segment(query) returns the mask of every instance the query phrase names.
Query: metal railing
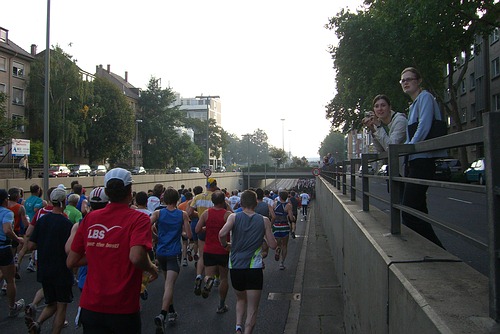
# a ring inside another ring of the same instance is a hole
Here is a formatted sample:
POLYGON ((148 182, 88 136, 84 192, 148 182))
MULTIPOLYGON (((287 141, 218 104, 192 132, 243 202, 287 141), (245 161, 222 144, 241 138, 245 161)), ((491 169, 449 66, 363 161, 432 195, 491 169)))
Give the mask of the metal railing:
POLYGON ((500 321, 500 151, 500 112, 491 112, 483 114, 484 126, 475 128, 410 145, 390 145, 388 153, 374 154, 362 154, 361 159, 353 159, 341 162, 323 169, 321 175, 345 195, 349 188, 351 201, 356 201, 356 192, 360 191, 362 195, 362 206, 364 211, 369 211, 370 199, 374 199, 390 205, 390 233, 397 235, 401 234, 401 213, 404 212, 419 218, 444 231, 484 251, 488 251, 489 259, 489 315, 496 321, 500 321), (455 225, 401 204, 403 185, 408 183, 423 185, 441 188, 486 194, 487 202, 488 232, 488 243, 483 242, 476 236, 455 225), (485 174, 486 186, 432 180, 400 177, 400 157, 410 154, 469 146, 484 144, 485 174), (370 178, 389 180, 390 201, 370 192, 369 183, 370 178), (388 159, 388 176, 371 175, 367 174, 369 162, 378 161, 384 159, 388 159), (356 175, 361 175, 361 187, 357 186, 356 175), (362 166, 362 174, 356 173, 357 166, 362 166), (350 175, 350 183, 346 182, 350 175))

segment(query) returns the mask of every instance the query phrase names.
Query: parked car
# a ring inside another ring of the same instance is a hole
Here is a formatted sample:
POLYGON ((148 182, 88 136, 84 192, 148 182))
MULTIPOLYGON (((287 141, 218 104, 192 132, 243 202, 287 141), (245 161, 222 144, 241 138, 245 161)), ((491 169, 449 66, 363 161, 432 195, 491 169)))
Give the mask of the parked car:
POLYGON ((169 174, 178 174, 182 173, 182 170, 178 167, 174 167, 167 169, 166 173, 169 174))
MULTIPOLYGON (((368 173, 366 174, 373 175, 375 174, 375 170, 371 164, 368 164, 368 173)), ((360 166, 359 171, 359 176, 361 177, 363 173, 362 170, 362 166, 360 166)))
POLYGON ((467 182, 477 182, 482 185, 486 184, 485 183, 485 164, 484 157, 473 162, 469 168, 464 172, 466 179, 467 182))
POLYGON ((188 173, 201 173, 201 171, 199 167, 191 167, 188 171, 188 173))
POLYGON ((50 177, 68 177, 71 171, 70 170, 66 165, 51 165, 48 170, 49 176, 50 177))
POLYGON ((89 165, 83 164, 74 164, 76 165, 72 165, 69 167, 71 172, 70 171, 69 176, 73 177, 84 176, 89 176, 92 170, 91 169, 89 165))
POLYGON ((97 165, 99 166, 94 166, 91 171, 90 176, 103 176, 106 174, 107 170, 106 166, 102 165, 97 165))
POLYGON ((146 170, 141 166, 136 166, 138 167, 134 167, 134 169, 132 169, 131 173, 134 175, 143 175, 147 174, 146 170))
POLYGON ((451 179, 451 170, 449 164, 443 159, 438 159, 436 160, 435 161, 435 171, 434 178, 435 180, 446 181, 450 181, 451 179))
POLYGON ((386 176, 388 176, 388 166, 389 165, 385 164, 381 166, 377 173, 377 175, 386 176))
POLYGON ((216 172, 226 172, 226 168, 223 166, 219 166, 216 168, 216 172))

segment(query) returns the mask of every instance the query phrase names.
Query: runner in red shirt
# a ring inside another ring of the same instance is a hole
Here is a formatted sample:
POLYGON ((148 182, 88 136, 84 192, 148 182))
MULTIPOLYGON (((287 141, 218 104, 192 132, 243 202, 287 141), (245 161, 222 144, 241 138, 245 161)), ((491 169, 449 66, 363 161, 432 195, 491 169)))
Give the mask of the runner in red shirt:
POLYGON ((77 267, 88 264, 88 272, 80 302, 82 310, 80 319, 85 332, 105 332, 129 334, 141 333, 140 305, 139 297, 143 271, 150 272, 152 282, 158 277, 158 269, 150 260, 147 253, 152 247, 152 236, 149 216, 128 207, 128 203, 132 200, 132 179, 130 171, 120 168, 115 168, 106 173, 104 180, 106 194, 109 198, 110 202, 105 208, 91 212, 82 220, 74 238, 67 261, 68 267, 77 267))

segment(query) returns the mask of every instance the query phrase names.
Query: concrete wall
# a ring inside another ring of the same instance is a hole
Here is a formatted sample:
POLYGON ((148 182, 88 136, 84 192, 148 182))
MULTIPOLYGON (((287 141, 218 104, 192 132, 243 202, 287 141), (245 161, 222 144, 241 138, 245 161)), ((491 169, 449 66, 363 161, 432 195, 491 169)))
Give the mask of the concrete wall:
POLYGON ((345 196, 322 178, 317 178, 316 187, 316 216, 324 225, 336 266, 335 271, 342 286, 344 305, 344 320, 347 333, 487 333, 496 331, 495 323, 488 315, 488 282, 487 278, 445 251, 403 226, 401 236, 390 235, 389 216, 372 206, 369 212, 362 212, 361 202, 351 202, 349 196, 345 196))
MULTIPOLYGON (((186 188, 192 188, 199 185, 205 189, 206 177, 200 173, 193 174, 185 173, 183 174, 169 174, 147 175, 133 175, 134 183, 132 187, 134 191, 146 191, 153 188, 155 184, 160 183, 167 187, 172 185, 176 190, 180 188, 181 184, 184 184, 186 188)), ((98 186, 104 186, 104 176, 98 176, 94 177, 79 177, 49 178, 49 187, 56 186, 63 183, 68 190, 72 181, 77 180, 87 189, 92 189, 98 186)), ((242 173, 227 172, 229 173, 215 173, 210 176, 216 178, 219 188, 236 189, 242 189, 244 183, 242 173)), ((24 189, 26 193, 25 199, 29 197, 30 184, 36 183, 42 187, 43 179, 39 178, 34 178, 29 180, 19 179, 0 179, 0 189, 8 189, 12 187, 20 187, 24 189)))

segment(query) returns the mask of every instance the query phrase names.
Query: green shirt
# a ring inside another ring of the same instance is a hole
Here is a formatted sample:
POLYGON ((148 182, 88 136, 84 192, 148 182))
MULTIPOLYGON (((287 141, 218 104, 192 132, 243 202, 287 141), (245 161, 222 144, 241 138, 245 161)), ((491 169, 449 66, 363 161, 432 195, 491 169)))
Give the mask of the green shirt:
POLYGON ((68 217, 68 218, 73 224, 78 223, 81 221, 83 217, 81 212, 75 207, 71 205, 67 205, 64 211, 64 212, 68 217))

